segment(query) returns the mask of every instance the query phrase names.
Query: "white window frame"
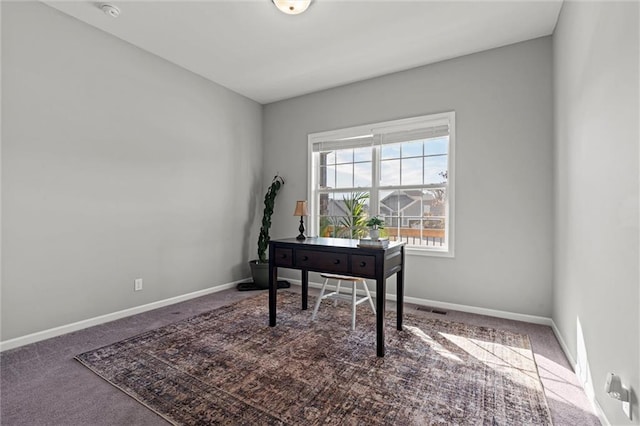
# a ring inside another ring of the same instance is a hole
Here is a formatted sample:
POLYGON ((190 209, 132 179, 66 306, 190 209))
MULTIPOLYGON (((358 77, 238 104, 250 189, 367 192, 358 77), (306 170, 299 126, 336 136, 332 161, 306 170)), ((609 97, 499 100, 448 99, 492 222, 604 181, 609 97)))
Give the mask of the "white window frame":
MULTIPOLYGON (((445 123, 449 125, 448 165, 446 226, 445 233, 447 240, 447 250, 430 247, 407 245, 405 252, 410 255, 432 256, 439 257, 454 257, 455 227, 454 221, 455 217, 455 111, 446 112, 364 125, 315 133, 308 134, 308 201, 310 216, 308 223, 309 235, 318 236, 318 224, 319 206, 316 200, 315 191, 319 177, 319 165, 316 164, 318 156, 314 156, 314 144, 324 142, 363 137, 376 137, 376 135, 430 128, 445 123)), ((370 202, 370 208, 375 209, 372 213, 377 214, 379 209, 378 196, 379 186, 377 172, 374 171, 370 202)), ((374 159, 375 164, 380 160, 374 159)))

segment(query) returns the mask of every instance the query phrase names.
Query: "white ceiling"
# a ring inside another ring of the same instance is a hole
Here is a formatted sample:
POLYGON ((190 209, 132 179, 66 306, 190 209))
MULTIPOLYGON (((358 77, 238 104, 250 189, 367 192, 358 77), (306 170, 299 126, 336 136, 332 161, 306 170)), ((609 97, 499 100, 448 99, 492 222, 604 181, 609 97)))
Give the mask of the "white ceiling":
POLYGON ((243 95, 264 104, 349 83, 551 34, 556 23, 563 0, 541 1, 504 0, 500 1, 397 1, 314 0, 309 10, 301 15, 291 16, 279 12, 270 0, 166 1, 60 1, 48 0, 46 4, 243 95), (98 7, 105 2, 118 6, 121 16, 115 19, 104 14, 98 7))

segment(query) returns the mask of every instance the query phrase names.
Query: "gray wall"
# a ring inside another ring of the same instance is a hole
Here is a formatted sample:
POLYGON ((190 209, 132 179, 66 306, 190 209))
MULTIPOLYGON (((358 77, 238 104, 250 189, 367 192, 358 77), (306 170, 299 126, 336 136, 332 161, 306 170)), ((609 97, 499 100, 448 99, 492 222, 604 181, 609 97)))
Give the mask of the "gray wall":
POLYGON ((246 262, 254 250, 256 200, 261 197, 262 107, 258 104, 37 2, 22 3, 2 2, 2 341, 7 339, 248 277, 246 262), (144 291, 133 293, 133 280, 138 277, 144 278, 144 291))
MULTIPOLYGON (((310 133, 452 110, 456 111, 456 176, 455 259, 418 256, 407 256, 406 296, 549 317, 552 309, 552 226, 553 198, 552 175, 552 41, 546 37, 267 105, 264 109, 265 180, 278 171, 286 174, 288 188, 277 201, 281 214, 275 215, 273 237, 284 237, 297 235, 297 220, 292 215, 296 199, 305 199, 307 195, 307 137, 310 133)), ((391 281, 387 292, 395 292, 395 286, 391 281)))
POLYGON ((638 392, 640 388, 639 344, 638 121, 638 3, 614 4, 565 2, 553 42, 547 37, 268 105, 263 109, 258 104, 39 3, 2 2, 2 340, 237 280, 247 276, 245 260, 254 256, 259 206, 266 185, 277 171, 288 181, 277 201, 273 237, 295 236, 299 220, 292 215, 295 200, 307 198, 307 137, 309 133, 451 110, 457 113, 456 180, 456 258, 407 257, 407 296, 555 318, 566 346, 613 424, 628 424, 618 404, 601 391, 606 371, 615 371, 638 392), (145 290, 133 293, 133 279, 144 277, 145 290), (552 55, 555 87, 552 93, 552 55))
MULTIPOLYGON (((606 373, 611 371, 620 375, 624 383, 633 387, 637 396, 640 391, 640 345, 639 206, 639 89, 640 72, 639 67, 639 3, 565 2, 554 37, 554 69, 556 209, 554 296, 553 317, 571 354, 577 363, 579 376, 595 389, 595 396, 612 424, 621 425, 632 424, 622 412, 620 403, 608 397, 603 390, 606 373)), ((638 406, 636 398, 633 424, 640 424, 638 406)))

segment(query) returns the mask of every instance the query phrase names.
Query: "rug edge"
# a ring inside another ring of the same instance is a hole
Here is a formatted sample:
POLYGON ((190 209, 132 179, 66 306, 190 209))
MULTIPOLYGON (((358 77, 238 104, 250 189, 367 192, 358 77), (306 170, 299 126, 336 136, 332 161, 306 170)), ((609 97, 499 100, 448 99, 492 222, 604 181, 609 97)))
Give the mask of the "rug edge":
POLYGON ((542 395, 544 399, 545 405, 546 410, 549 417, 550 425, 553 426, 554 424, 553 419, 546 392, 546 388, 540 374, 540 369, 537 362, 536 358, 536 354, 533 349, 533 345, 530 338, 529 334, 524 334, 529 344, 529 349, 532 355, 532 360, 535 367, 537 376, 538 376, 538 380, 542 388, 542 395))
POLYGON ((179 424, 175 422, 153 408, 143 401, 136 397, 136 395, 121 387, 111 381, 101 374, 90 365, 79 358, 80 354, 72 358, 107 383, 113 387, 117 389, 143 406, 166 421, 170 424, 175 426, 179 426, 179 424))
MULTIPOLYGON (((241 303, 247 300, 260 297, 263 293, 259 293, 241 299, 228 304, 223 305, 216 308, 212 308, 197 314, 191 315, 181 319, 177 319, 166 324, 155 327, 151 329, 145 330, 127 337, 121 339, 115 342, 109 343, 90 349, 84 351, 74 356, 75 359, 82 363, 82 361, 76 357, 78 357, 88 353, 112 346, 118 343, 141 337, 145 334, 155 332, 153 331, 173 325, 183 321, 189 321, 218 309, 223 308, 231 307, 241 303)), ((296 292, 288 291, 285 287, 284 292, 295 294, 296 292)))

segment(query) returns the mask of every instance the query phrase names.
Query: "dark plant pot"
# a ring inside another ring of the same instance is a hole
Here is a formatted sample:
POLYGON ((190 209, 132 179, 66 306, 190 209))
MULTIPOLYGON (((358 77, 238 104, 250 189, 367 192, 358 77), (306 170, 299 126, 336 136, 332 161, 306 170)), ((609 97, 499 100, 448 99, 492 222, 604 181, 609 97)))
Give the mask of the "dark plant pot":
POLYGON ((254 284, 257 287, 263 289, 269 289, 269 263, 261 263, 257 260, 253 260, 249 262, 250 266, 254 284))

